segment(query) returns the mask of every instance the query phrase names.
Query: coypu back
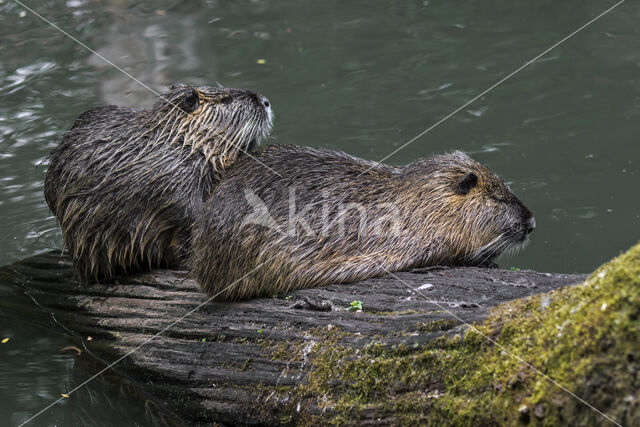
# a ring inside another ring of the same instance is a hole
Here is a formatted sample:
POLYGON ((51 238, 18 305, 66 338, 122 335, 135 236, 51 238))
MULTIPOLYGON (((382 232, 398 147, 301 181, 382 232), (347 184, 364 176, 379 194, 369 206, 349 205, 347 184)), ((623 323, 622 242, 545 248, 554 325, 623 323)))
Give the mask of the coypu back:
POLYGON ((255 146, 269 131, 271 124, 271 110, 267 99, 255 92, 226 88, 178 86, 165 95, 149 110, 137 110, 113 106, 94 108, 80 115, 52 152, 45 179, 45 198, 62 229, 65 246, 70 250, 81 279, 109 279, 116 275, 154 266, 172 265, 180 262, 188 249, 190 230, 195 214, 218 180, 222 170, 255 146))
POLYGON ((435 156, 398 168, 363 160, 341 152, 295 146, 270 146, 252 151, 253 158, 242 158, 228 169, 197 218, 190 262, 204 291, 220 300, 235 300, 259 296, 272 296, 294 289, 358 281, 392 272, 433 265, 463 265, 490 266, 502 251, 521 247, 536 224, 532 215, 495 173, 460 152, 435 156))

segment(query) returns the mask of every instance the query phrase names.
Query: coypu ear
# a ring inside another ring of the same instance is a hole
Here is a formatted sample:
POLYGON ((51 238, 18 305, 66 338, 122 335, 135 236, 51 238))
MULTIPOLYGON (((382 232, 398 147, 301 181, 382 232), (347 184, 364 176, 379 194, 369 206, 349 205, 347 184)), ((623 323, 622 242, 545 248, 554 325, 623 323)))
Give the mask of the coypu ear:
POLYGON ((194 89, 192 88, 186 92, 181 102, 181 109, 186 112, 190 113, 194 111, 199 107, 200 103, 199 93, 194 89))
POLYGON ((459 181, 456 189, 456 193, 460 195, 464 195, 468 194, 471 190, 473 188, 477 185, 478 179, 477 175, 472 172, 468 172, 465 176, 461 181, 459 181))

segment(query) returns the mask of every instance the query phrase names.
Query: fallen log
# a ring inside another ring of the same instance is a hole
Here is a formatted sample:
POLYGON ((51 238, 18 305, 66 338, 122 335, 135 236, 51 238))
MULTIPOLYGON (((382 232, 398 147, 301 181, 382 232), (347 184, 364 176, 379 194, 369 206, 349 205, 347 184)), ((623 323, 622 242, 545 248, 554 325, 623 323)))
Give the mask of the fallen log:
MULTIPOLYGON (((77 359, 74 374, 77 386, 91 380, 69 396, 67 416, 70 424, 99 424, 98 419, 165 425, 221 424, 438 423, 561 420, 579 410, 584 422, 606 420, 542 377, 555 370, 529 353, 546 355, 559 345, 557 337, 530 343, 523 337, 536 334, 536 321, 542 330, 566 297, 581 286, 556 289, 582 282, 586 276, 474 268, 429 268, 395 274, 358 283, 335 285, 235 303, 210 303, 187 271, 157 270, 120 279, 117 284, 83 286, 75 281, 69 258, 59 253, 46 253, 0 269, 1 311, 72 333, 83 352, 77 359), (90 378, 117 360, 116 364, 94 379, 90 378), (522 361, 541 371, 531 370, 522 361)), ((638 417, 638 361, 624 368, 636 375, 624 385, 616 384, 619 392, 635 385, 636 391, 628 405, 623 405, 615 392, 604 410, 613 408, 615 418, 638 417)), ((618 344, 609 344, 607 352, 599 348, 601 336, 583 336, 592 341, 601 365, 618 344)), ((639 342, 626 343, 624 358, 640 358, 639 342)), ((567 359, 586 365, 578 353, 567 359)), ((566 374, 560 379, 574 386, 573 376, 566 374)), ((625 339, 639 338, 634 334, 631 327, 625 339)), ((572 368, 563 358, 564 370, 572 368)))

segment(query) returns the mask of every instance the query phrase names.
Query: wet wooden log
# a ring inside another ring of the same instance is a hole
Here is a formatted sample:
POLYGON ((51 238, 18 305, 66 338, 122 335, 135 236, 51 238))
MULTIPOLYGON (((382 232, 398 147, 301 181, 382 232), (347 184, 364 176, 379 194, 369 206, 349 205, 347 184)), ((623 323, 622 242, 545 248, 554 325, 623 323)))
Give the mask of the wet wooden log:
MULTIPOLYGON (((0 269, 1 310, 29 321, 63 329, 77 338, 79 347, 85 350, 76 363, 76 383, 80 384, 106 366, 127 355, 107 371, 72 394, 69 404, 69 418, 76 421, 104 415, 105 411, 118 415, 125 423, 133 413, 122 409, 115 393, 134 404, 149 423, 170 425, 188 423, 255 424, 296 423, 305 413, 320 417, 333 411, 323 403, 322 396, 306 396, 301 406, 294 391, 306 382, 314 363, 314 349, 339 342, 357 348, 364 348, 372 343, 419 348, 441 336, 461 333, 467 328, 465 324, 483 321, 491 308, 501 303, 581 282, 585 276, 473 268, 432 268, 399 273, 358 283, 297 291, 289 294, 234 303, 209 303, 187 271, 158 270, 121 279, 117 284, 83 286, 75 281, 70 260, 60 253, 46 253, 0 269), (362 311, 347 310, 354 301, 362 301, 362 311), (329 330, 340 331, 339 335, 327 335, 329 330)), ((394 423, 394 417, 373 412, 359 415, 361 421, 394 423)))

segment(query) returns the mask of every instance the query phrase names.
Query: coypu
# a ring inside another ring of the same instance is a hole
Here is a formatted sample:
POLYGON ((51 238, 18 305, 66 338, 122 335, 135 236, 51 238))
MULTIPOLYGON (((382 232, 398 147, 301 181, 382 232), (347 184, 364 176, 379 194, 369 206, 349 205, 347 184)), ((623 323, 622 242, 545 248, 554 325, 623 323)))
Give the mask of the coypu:
POLYGON ((195 212, 220 178, 221 171, 248 150, 253 149, 270 130, 272 117, 269 101, 260 94, 238 89, 176 85, 147 111, 113 106, 98 107, 81 114, 50 155, 50 161, 45 180, 45 199, 61 226, 65 245, 70 250, 77 271, 83 280, 108 280, 119 274, 159 265, 169 266, 180 262, 185 256, 195 212))
POLYGON ((460 152, 436 156, 414 162, 404 167, 393 167, 357 158, 345 153, 314 148, 276 145, 258 149, 251 153, 256 159, 243 158, 226 170, 223 178, 197 216, 193 234, 191 264, 203 290, 221 300, 235 300, 259 296, 271 296, 295 289, 359 281, 390 272, 435 265, 494 266, 493 260, 505 250, 521 247, 536 224, 533 216, 494 172, 460 152), (276 171, 280 176, 266 170, 261 163, 276 171))

